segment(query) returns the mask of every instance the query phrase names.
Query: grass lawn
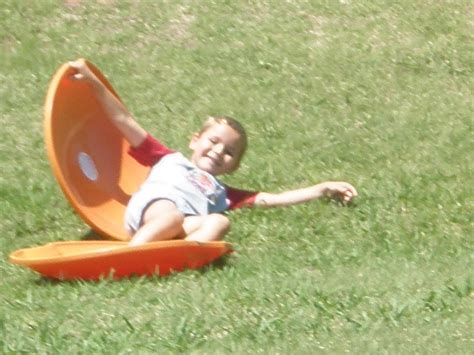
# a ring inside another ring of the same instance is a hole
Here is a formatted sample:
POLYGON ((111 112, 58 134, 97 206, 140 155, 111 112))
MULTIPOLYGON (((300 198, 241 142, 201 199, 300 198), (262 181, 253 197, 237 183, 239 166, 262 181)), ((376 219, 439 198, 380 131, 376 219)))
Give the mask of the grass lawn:
POLYGON ((375 353, 471 353, 474 345, 473 240, 473 23, 474 9, 470 0, 363 1, 345 0, 284 1, 51 1, 3 0, 0 5, 0 290, 0 353, 244 353, 252 354, 375 353), (223 180, 233 186, 268 191, 300 187, 326 180, 347 180, 357 187, 361 196, 355 205, 347 208, 323 201, 282 209, 232 211, 233 228, 227 239, 239 251, 219 265, 169 276, 94 282, 54 282, 8 262, 8 255, 15 250, 59 240, 79 240, 90 231, 70 208, 50 170, 43 143, 42 110, 49 79, 61 63, 80 57, 88 58, 105 73, 139 123, 169 146, 187 153, 188 139, 208 115, 228 114, 241 120, 249 132, 250 148, 239 171, 223 180))

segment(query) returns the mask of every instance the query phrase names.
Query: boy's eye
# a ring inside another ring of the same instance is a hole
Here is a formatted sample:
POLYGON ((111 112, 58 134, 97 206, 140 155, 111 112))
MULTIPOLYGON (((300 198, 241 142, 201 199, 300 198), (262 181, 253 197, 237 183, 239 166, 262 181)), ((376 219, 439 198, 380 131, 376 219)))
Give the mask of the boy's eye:
POLYGON ((209 137, 209 141, 214 144, 216 144, 218 142, 217 139, 218 138, 211 137, 210 139, 209 137))

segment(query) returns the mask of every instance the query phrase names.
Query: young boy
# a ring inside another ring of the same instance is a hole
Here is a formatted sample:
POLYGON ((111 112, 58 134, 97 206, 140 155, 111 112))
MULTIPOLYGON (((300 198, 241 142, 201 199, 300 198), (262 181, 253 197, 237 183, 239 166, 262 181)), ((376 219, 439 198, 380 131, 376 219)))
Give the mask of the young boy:
POLYGON ((223 239, 230 227, 229 219, 222 213, 227 210, 247 206, 286 206, 305 202, 325 196, 338 199, 347 204, 357 195, 357 191, 351 184, 344 182, 325 182, 305 188, 285 191, 280 193, 256 192, 236 189, 225 185, 215 177, 236 171, 247 146, 247 137, 244 129, 235 119, 228 117, 212 117, 207 120, 200 132, 194 134, 189 144, 192 153, 189 159, 163 145, 144 130, 123 105, 94 75, 82 59, 69 64, 75 70, 72 79, 84 81, 93 87, 114 125, 119 129, 131 146, 129 154, 143 165, 151 166, 150 173, 146 180, 130 200, 125 213, 125 225, 132 238, 129 245, 139 245, 147 242, 179 238, 198 241, 211 241, 223 239))

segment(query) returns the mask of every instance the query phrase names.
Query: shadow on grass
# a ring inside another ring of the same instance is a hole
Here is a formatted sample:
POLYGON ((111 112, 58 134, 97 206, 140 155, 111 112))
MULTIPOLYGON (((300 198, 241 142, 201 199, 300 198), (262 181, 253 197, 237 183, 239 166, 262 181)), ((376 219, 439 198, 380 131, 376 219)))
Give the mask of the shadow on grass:
POLYGON ((92 230, 90 230, 82 235, 81 240, 90 241, 99 240, 103 240, 105 239, 91 229, 92 230))

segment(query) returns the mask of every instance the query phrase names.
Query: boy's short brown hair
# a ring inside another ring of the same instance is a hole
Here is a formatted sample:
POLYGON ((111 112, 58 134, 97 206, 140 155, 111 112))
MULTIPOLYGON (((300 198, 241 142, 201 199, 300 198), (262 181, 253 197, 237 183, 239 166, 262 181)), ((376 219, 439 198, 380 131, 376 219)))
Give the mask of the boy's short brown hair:
POLYGON ((248 142, 247 134, 244 128, 240 122, 233 118, 229 116, 209 116, 207 120, 204 123, 199 133, 200 135, 208 129, 216 124, 225 124, 229 126, 235 130, 240 136, 242 141, 242 150, 240 155, 240 159, 242 158, 247 148, 248 142))

